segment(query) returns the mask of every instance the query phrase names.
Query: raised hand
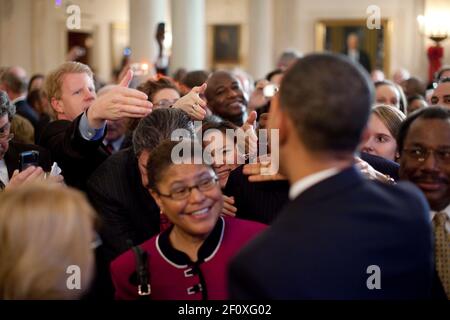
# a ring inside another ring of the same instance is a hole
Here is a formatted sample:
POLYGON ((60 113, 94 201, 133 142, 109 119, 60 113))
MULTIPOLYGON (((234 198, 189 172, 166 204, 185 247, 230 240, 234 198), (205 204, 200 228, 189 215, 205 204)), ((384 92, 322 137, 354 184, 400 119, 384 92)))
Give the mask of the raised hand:
POLYGON ((44 180, 44 179, 50 183, 55 183, 62 184, 64 180, 62 175, 49 176, 45 173, 41 167, 30 166, 25 170, 19 172, 19 170, 15 170, 8 184, 5 189, 9 190, 15 188, 16 188, 28 183, 40 180, 44 180))
POLYGON ((112 89, 107 93, 96 99, 87 112, 87 116, 90 127, 96 129, 100 128, 104 125, 106 120, 114 121, 124 118, 142 118, 149 114, 152 110, 153 104, 147 100, 148 98, 146 94, 137 90, 128 88, 128 86, 133 76, 133 72, 129 70, 124 78, 123 78, 118 86, 112 89))
POLYGON ((229 197, 225 195, 223 195, 224 205, 223 207, 222 214, 223 215, 231 217, 235 217, 236 215, 237 209, 234 205, 235 202, 234 197, 229 197))
POLYGON ((238 139, 238 141, 245 141, 245 144, 238 144, 238 149, 240 153, 244 154, 250 158, 254 158, 257 154, 258 138, 255 131, 257 114, 256 111, 252 111, 249 115, 246 122, 242 125, 238 134, 245 134, 245 139, 238 139))
POLYGON ((40 167, 30 166, 25 170, 21 172, 18 171, 20 170, 15 170, 8 184, 5 189, 10 189, 18 187, 24 184, 25 183, 35 181, 41 178, 43 179, 44 177, 44 172, 42 168, 40 167))
POLYGON ((200 121, 204 119, 207 113, 206 108, 206 102, 200 98, 200 94, 204 94, 205 91, 208 84, 204 83, 203 85, 198 87, 194 87, 189 93, 179 99, 171 108, 178 108, 186 112, 190 116, 192 120, 200 120, 200 121))
POLYGON ((271 168, 272 170, 270 159, 268 155, 261 157, 257 163, 244 165, 243 169, 243 173, 249 176, 249 181, 252 182, 278 181, 287 179, 281 174, 277 172, 271 172, 271 168))

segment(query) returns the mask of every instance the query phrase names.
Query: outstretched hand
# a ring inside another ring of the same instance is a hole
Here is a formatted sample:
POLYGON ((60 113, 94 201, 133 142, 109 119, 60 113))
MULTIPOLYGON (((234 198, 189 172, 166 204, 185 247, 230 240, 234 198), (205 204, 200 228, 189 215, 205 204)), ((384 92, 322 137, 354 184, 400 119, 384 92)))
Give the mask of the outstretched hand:
POLYGON ((148 100, 148 96, 144 93, 134 89, 128 88, 129 84, 133 77, 133 72, 129 69, 125 76, 117 87, 114 88, 104 95, 96 99, 87 112, 87 116, 90 127, 96 129, 100 128, 104 125, 106 120, 114 121, 124 118, 142 118, 149 114, 152 110, 153 105, 148 100))
POLYGON ((231 217, 235 217, 236 216, 237 208, 234 206, 235 202, 234 197, 229 197, 225 195, 223 195, 223 200, 224 200, 223 204, 224 204, 222 211, 222 215, 231 217))

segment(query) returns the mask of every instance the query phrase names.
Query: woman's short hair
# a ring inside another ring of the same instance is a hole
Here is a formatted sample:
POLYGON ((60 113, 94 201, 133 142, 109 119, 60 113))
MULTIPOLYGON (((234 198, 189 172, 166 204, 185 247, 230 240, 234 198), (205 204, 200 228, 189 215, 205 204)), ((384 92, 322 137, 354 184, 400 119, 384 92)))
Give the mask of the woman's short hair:
POLYGON ((148 179, 149 183, 148 188, 152 190, 157 190, 156 186, 163 180, 166 170, 172 165, 179 163, 173 159, 173 151, 177 157, 182 157, 184 163, 194 163, 194 158, 196 163, 200 163, 210 167, 204 160, 195 158, 203 155, 195 152, 196 148, 201 148, 198 150, 202 150, 202 148, 198 141, 189 139, 184 139, 180 141, 165 140, 154 149, 151 156, 148 161, 147 165, 148 179), (190 154, 183 154, 184 151, 188 151, 190 154))
POLYGON ((386 127, 389 131, 392 137, 396 138, 400 127, 402 123, 406 118, 405 114, 395 107, 388 105, 376 105, 372 110, 372 114, 376 115, 379 119, 386 127))
POLYGON ((82 193, 74 189, 40 182, 27 185, 0 193, 0 262, 0 299, 19 299, 24 300, 33 299, 76 299, 87 289, 93 274, 94 260, 91 244, 94 237, 93 226, 96 214, 82 193), (68 285, 71 270, 74 266, 80 270, 81 275, 80 280, 81 290, 69 290, 68 285))
POLYGON ((154 96, 158 91, 165 89, 172 89, 180 93, 179 89, 177 85, 174 81, 167 77, 160 77, 160 78, 156 80, 152 79, 146 81, 138 86, 137 90, 144 92, 148 96, 148 100, 152 102, 153 102, 154 96))

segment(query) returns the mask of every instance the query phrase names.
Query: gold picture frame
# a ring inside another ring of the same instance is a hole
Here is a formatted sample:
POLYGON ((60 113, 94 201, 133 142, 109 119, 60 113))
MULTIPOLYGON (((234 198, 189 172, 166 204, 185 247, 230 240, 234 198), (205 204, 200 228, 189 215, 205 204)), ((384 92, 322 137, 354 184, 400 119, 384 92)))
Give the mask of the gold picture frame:
POLYGON ((226 24, 222 25, 212 25, 210 30, 211 38, 210 56, 213 67, 230 66, 236 66, 241 64, 242 51, 241 46, 242 34, 241 25, 235 24, 226 24))
POLYGON ((346 36, 350 33, 357 33, 360 37, 360 48, 368 52, 372 66, 372 70, 377 69, 381 69, 387 77, 390 73, 390 61, 392 24, 389 19, 381 19, 380 24, 380 28, 372 30, 368 28, 366 19, 324 19, 315 23, 315 50, 320 52, 329 51, 337 53, 341 53, 344 49, 346 44, 346 36))

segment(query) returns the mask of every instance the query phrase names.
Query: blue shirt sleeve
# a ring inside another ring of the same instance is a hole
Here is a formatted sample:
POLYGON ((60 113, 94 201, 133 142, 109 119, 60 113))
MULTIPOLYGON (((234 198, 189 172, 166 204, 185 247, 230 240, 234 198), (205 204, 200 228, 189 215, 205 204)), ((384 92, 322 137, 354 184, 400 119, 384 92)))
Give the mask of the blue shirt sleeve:
POLYGON ((85 140, 92 141, 100 140, 103 136, 105 131, 106 125, 106 121, 102 128, 96 129, 90 128, 88 123, 87 116, 87 111, 85 111, 82 116, 80 120, 79 126, 79 130, 81 135, 85 140))

